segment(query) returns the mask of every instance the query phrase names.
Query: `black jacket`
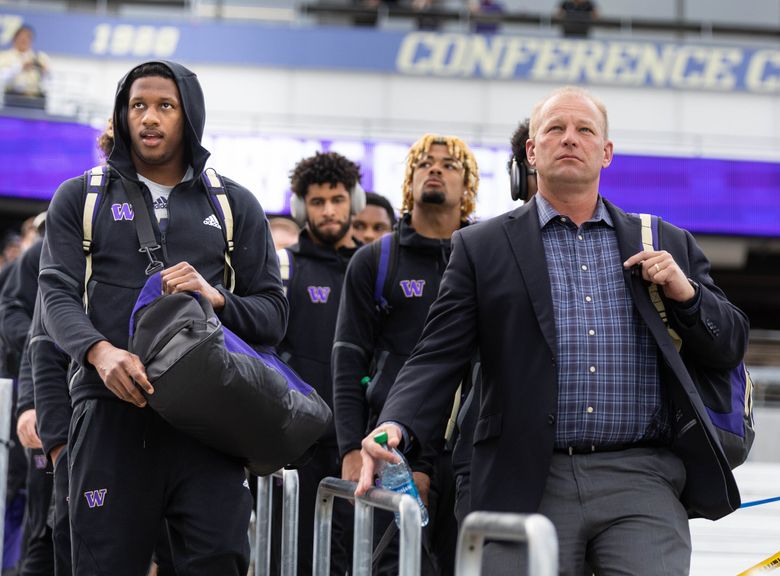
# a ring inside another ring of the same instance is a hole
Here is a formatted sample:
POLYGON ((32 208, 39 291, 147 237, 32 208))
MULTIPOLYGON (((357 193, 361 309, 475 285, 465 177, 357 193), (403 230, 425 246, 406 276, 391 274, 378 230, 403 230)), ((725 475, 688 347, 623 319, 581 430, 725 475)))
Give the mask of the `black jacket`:
MULTIPOLYGON (((453 252, 436 302, 432 307, 422 337, 390 393, 380 418, 401 423, 413 438, 411 454, 439 432, 438 417, 445 411, 465 365, 477 347, 481 353, 482 375, 471 465, 472 509, 531 513, 536 512, 543 493, 553 452, 558 394, 555 321, 550 284, 535 199, 522 207, 453 235, 453 252)), ((701 397, 652 302, 641 277, 625 273, 626 288, 658 347, 662 385, 674 403, 675 435, 672 447, 686 465, 687 481, 681 499, 690 513, 716 520, 739 505, 736 483, 723 455, 701 397)), ((686 275, 700 284, 699 306, 683 310, 672 302, 666 303, 670 322, 683 339, 686 361, 729 371, 744 358, 749 329, 747 317, 730 303, 711 278, 709 263, 690 233, 662 221, 663 245, 686 275)), ((605 200, 614 224, 622 262, 640 249, 641 222, 605 200)))
POLYGON ((370 246, 363 247, 356 254, 348 268, 340 304, 333 350, 334 412, 340 455, 359 448, 371 420, 379 414, 395 377, 412 351, 421 333, 428 311, 438 292, 440 281, 450 255, 450 239, 428 239, 418 234, 410 224, 411 218, 405 215, 396 231, 398 243, 397 265, 389 293, 385 293, 390 305, 389 313, 380 312, 375 301, 375 280, 377 272, 377 262, 370 246), (361 384, 361 379, 370 375, 371 381, 367 387, 361 384))
MULTIPOLYGON (((331 353, 342 286, 348 262, 358 248, 343 248, 335 251, 332 247, 315 244, 306 229, 300 233, 298 243, 288 248, 291 258, 291 273, 287 288, 287 297, 290 307, 287 332, 279 348, 280 357, 286 362, 309 384, 313 387, 332 409, 331 353)), ((321 440, 335 444, 335 429, 332 424, 321 440)))
MULTIPOLYGON (((103 339, 120 348, 127 348, 129 317, 136 298, 145 281, 146 256, 140 253, 134 220, 114 219, 111 206, 130 202, 126 192, 128 186, 140 186, 149 214, 153 214, 151 196, 146 186, 139 181, 130 157, 127 113, 129 88, 122 79, 118 87, 114 114, 115 144, 109 160, 111 171, 110 181, 97 209, 93 230, 92 261, 93 272, 88 286, 89 310, 85 315, 82 305, 85 270, 82 223, 85 182, 82 176, 65 181, 56 192, 47 214, 47 232, 41 259, 40 285, 45 313, 44 322, 50 335, 73 359, 77 369, 69 380, 73 402, 90 397, 114 398, 91 365, 86 363, 86 355, 91 346, 103 339)), ((223 280, 225 242, 220 229, 203 222, 215 213, 208 194, 199 177, 210 153, 200 144, 205 118, 203 95, 195 74, 178 64, 162 62, 174 72, 186 118, 185 141, 195 177, 176 185, 169 197, 169 217, 166 235, 161 235, 153 217, 152 223, 163 250, 157 253, 168 267, 186 260, 212 285, 221 291, 225 298, 225 306, 218 314, 224 324, 250 344, 276 345, 283 336, 287 319, 287 302, 283 295, 277 260, 263 210, 250 192, 228 178, 223 178, 234 218, 234 250, 231 258, 236 275, 235 292, 230 294, 221 284, 223 280)))
MULTIPOLYGON (((67 442, 69 425, 72 412, 67 376, 70 357, 62 351, 46 333, 43 323, 39 296, 36 302, 28 342, 24 355, 27 360, 26 364, 31 368, 29 376, 34 394, 33 398, 37 421, 37 430, 46 454, 50 453, 52 449, 67 442)), ((20 378, 20 414, 22 399, 28 397, 27 373, 23 368, 20 378)))
POLYGON ((0 334, 2 334, 3 349, 7 358, 6 367, 11 375, 16 376, 19 372, 19 366, 33 313, 38 286, 38 279, 39 263, 43 241, 39 240, 35 243, 16 260, 12 263, 7 279, 0 295, 0 334))

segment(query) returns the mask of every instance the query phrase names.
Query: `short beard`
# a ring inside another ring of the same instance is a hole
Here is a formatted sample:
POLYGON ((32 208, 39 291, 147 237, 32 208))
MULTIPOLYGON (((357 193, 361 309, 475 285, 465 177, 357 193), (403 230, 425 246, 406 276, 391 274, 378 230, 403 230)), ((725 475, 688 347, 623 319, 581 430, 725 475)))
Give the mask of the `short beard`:
POLYGON ((346 236, 351 226, 351 220, 347 220, 336 233, 323 233, 315 226, 313 222, 308 221, 308 226, 311 233, 315 238, 323 244, 331 246, 336 244, 346 236))
POLYGON ((443 191, 437 190, 424 190, 422 194, 421 199, 422 203, 428 204, 443 205, 447 199, 443 191))

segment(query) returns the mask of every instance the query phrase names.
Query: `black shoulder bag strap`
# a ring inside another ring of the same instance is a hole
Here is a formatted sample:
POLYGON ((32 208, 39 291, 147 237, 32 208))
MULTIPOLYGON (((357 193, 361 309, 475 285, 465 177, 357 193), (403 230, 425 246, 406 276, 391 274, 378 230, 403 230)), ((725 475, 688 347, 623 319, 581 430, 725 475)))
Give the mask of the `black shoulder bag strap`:
POLYGON ((149 263, 144 273, 149 276, 161 271, 165 268, 165 264, 157 259, 153 253, 161 248, 156 239, 149 212, 145 201, 138 185, 123 178, 122 182, 131 204, 133 208, 135 227, 140 246, 139 252, 146 254, 149 260, 149 263))

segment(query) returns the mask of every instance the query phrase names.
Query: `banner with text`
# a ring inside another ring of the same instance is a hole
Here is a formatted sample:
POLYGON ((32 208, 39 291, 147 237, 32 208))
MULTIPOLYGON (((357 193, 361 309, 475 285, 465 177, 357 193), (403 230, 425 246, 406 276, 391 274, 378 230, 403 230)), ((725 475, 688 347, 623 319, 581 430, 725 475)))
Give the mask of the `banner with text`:
POLYGON ((4 6, 0 11, 0 46, 7 47, 16 28, 24 21, 36 29, 36 47, 53 55, 107 58, 165 59, 212 64, 233 64, 285 68, 346 70, 431 77, 466 78, 721 91, 739 91, 766 94, 780 94, 780 48, 720 44, 685 44, 639 40, 571 40, 548 36, 486 35, 330 27, 281 26, 258 23, 203 20, 173 20, 100 17, 96 15, 16 10, 4 6))

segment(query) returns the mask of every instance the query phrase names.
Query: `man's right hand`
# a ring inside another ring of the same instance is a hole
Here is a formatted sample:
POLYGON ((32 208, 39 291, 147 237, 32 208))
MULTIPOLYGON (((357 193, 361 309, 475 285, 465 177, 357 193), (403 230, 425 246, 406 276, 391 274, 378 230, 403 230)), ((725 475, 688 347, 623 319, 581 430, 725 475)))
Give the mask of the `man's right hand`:
POLYGON ((109 342, 104 340, 92 345, 87 354, 87 359, 95 368, 108 389, 121 399, 142 408, 146 405, 146 401, 139 388, 143 389, 147 394, 153 394, 154 390, 147 378, 144 367, 138 356, 127 351, 113 346, 109 342))
POLYGON ((345 454, 342 459, 342 469, 341 476, 343 480, 358 482, 360 478, 360 473, 362 466, 361 450, 355 449, 345 454))
POLYGON ((63 449, 65 448, 65 444, 61 444, 53 448, 50 453, 50 457, 52 462, 52 465, 56 465, 56 464, 63 449))
POLYGON ((378 462, 383 460, 393 463, 397 463, 397 458, 392 452, 384 448, 374 440, 374 437, 381 432, 387 432, 388 436, 387 446, 392 448, 398 446, 403 438, 403 434, 401 428, 397 425, 388 422, 380 425, 362 440, 362 448, 361 452, 362 466, 360 477, 357 488, 355 492, 355 496, 361 496, 374 486, 374 475, 378 462))

